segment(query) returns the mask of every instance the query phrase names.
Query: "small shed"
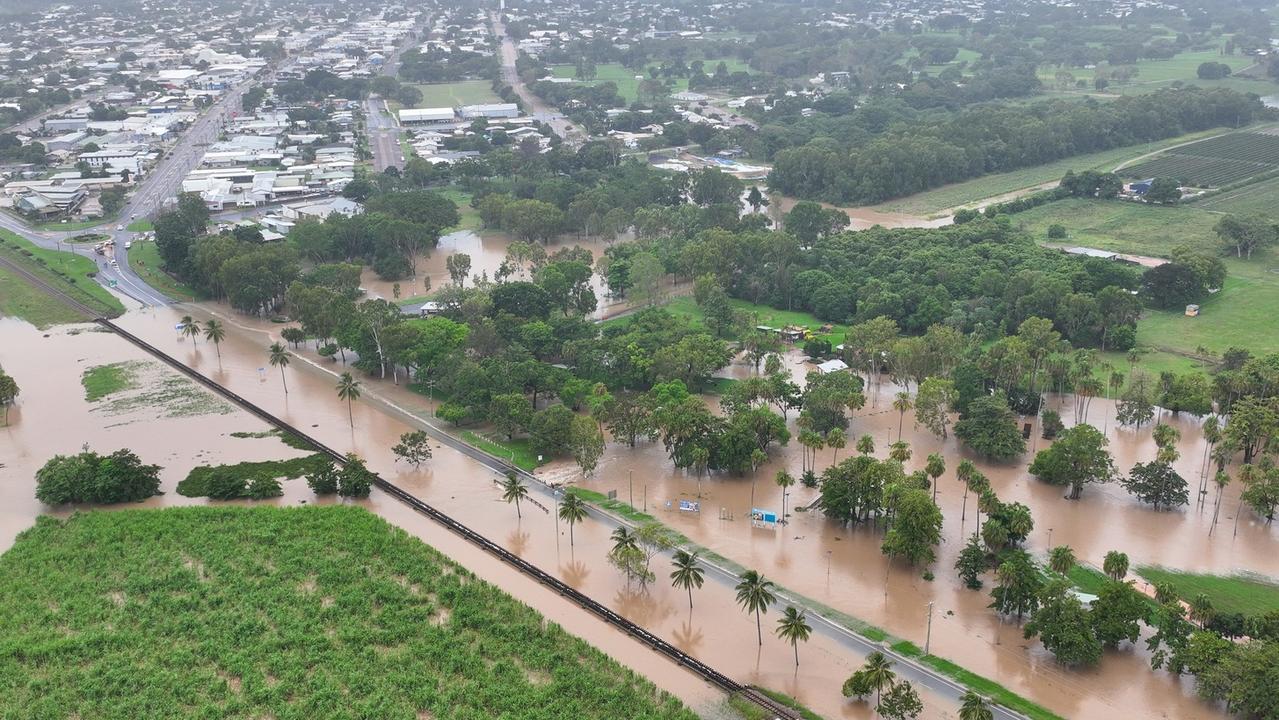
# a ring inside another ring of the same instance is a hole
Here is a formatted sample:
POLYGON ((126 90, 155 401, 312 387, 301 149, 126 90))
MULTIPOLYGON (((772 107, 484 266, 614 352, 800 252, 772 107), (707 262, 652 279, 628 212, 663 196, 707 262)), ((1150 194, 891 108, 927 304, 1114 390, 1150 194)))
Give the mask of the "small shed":
POLYGON ((836 358, 819 363, 816 367, 817 371, 823 374, 847 370, 848 366, 843 360, 836 358))
POLYGON ((1196 304, 1188 304, 1185 309, 1185 316, 1190 317, 1197 317, 1200 312, 1200 306, 1196 304))

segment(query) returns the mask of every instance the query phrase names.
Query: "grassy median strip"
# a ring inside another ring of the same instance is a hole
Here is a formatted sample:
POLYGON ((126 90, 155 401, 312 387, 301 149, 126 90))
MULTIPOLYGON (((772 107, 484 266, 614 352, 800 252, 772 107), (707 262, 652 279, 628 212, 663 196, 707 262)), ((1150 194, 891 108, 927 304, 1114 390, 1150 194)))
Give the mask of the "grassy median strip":
MULTIPOLYGON (((0 255, 89 308, 108 317, 117 317, 125 311, 120 301, 92 278, 99 268, 94 261, 74 253, 43 249, 10 231, 0 229, 0 255)), ((50 320, 57 317, 66 317, 64 313, 53 311, 37 311, 28 313, 37 319, 24 318, 40 326, 36 320, 53 324, 50 320)), ((65 305, 61 299, 48 295, 47 304, 65 305)), ((27 303, 34 302, 34 297, 27 294, 27 303)), ((17 307, 22 307, 17 302, 7 303, 17 307)))

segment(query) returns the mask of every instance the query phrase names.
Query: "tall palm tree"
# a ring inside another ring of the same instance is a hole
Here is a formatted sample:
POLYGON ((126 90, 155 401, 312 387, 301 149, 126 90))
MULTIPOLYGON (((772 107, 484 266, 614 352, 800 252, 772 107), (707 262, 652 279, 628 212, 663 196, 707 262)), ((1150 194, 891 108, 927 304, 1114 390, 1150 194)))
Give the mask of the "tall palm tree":
POLYGON ((610 537, 615 542, 612 551, 615 554, 625 550, 638 548, 638 543, 637 538, 635 533, 625 526, 620 526, 613 531, 610 537))
POLYGON ((781 523, 786 524, 786 498, 788 494, 788 489, 796 483, 796 479, 791 474, 784 470, 780 470, 776 473, 775 480, 776 484, 782 489, 782 506, 781 523))
POLYGON ((968 689, 961 698, 962 703, 959 714, 959 720, 993 720, 993 712, 985 698, 968 689))
POLYGON ((866 678, 870 685, 875 688, 877 697, 876 704, 878 707, 882 698, 882 692, 886 689, 891 689, 895 681, 896 675, 891 668, 894 664, 881 651, 876 651, 867 656, 867 660, 861 671, 866 673, 866 678))
POLYGON ((353 430, 353 418, 352 403, 362 395, 361 383, 353 378, 349 372, 344 372, 340 377, 339 382, 336 387, 337 393, 340 400, 345 400, 348 404, 348 416, 351 427, 353 430))
POLYGON ((787 606, 778 622, 776 633, 780 639, 789 641, 794 650, 796 667, 799 663, 797 646, 800 641, 806 642, 810 637, 812 629, 806 620, 806 614, 793 606, 787 606))
POLYGON ((826 434, 826 445, 834 450, 833 462, 837 463, 839 450, 844 449, 847 444, 847 437, 844 431, 839 428, 833 428, 826 434))
POLYGON ((977 472, 976 467, 970 460, 964 459, 958 465, 956 471, 956 479, 964 485, 963 508, 961 515, 961 521, 966 519, 966 500, 971 479, 973 475, 977 472))
POLYGON ((508 504, 514 502, 517 509, 517 518, 522 520, 522 515, 520 507, 520 501, 528 496, 529 492, 527 486, 523 484, 519 478, 513 473, 508 472, 502 484, 503 494, 503 498, 508 504))
POLYGON ((858 440, 856 446, 857 451, 863 455, 870 455, 874 453, 875 449, 873 436, 869 434, 863 434, 858 440))
POLYGON ((701 587, 704 581, 704 571, 698 563, 698 552, 690 553, 682 549, 675 552, 673 559, 674 570, 670 574, 673 587, 683 588, 687 590, 691 610, 693 606, 692 595, 692 589, 701 587))
POLYGON ((905 414, 914 407, 909 393, 902 391, 897 393, 893 402, 893 408, 899 412, 899 441, 901 441, 905 414))
POLYGON ((182 317, 180 324, 180 331, 183 336, 191 338, 195 345, 200 333, 199 324, 189 315, 182 317))
POLYGON ((741 580, 735 587, 737 601, 748 614, 753 612, 756 616, 758 642, 762 647, 762 628, 761 613, 766 612, 769 605, 774 602, 776 598, 773 589, 776 584, 765 579, 764 576, 753 570, 747 570, 742 576, 741 580))
POLYGON ((1121 552, 1112 550, 1107 553, 1103 560, 1103 572, 1113 580, 1118 581, 1122 580, 1127 575, 1129 568, 1129 559, 1127 555, 1121 552))
POLYGON ((937 482, 940 477, 945 471, 945 458, 939 453, 930 453, 927 458, 924 470, 931 480, 933 488, 933 501, 936 502, 937 492, 937 482))
POLYGON ((275 342, 269 348, 269 361, 272 366, 280 369, 282 381, 286 395, 288 394, 287 382, 284 371, 289 364, 291 359, 285 347, 280 342, 275 342))
POLYGON ((698 445, 693 447, 690 453, 697 476, 698 490, 697 495, 698 499, 702 497, 702 479, 708 467, 709 461, 709 449, 702 445, 698 445))
POLYGON ((889 455, 890 459, 897 461, 903 464, 911 459, 912 453, 909 444, 901 440, 891 445, 889 455))
POLYGON ((1222 492, 1225 486, 1229 484, 1231 480, 1230 476, 1224 472, 1219 472, 1214 476, 1213 480, 1216 485, 1218 490, 1214 507, 1214 513, 1209 535, 1214 530, 1218 519, 1221 501, 1222 492))
POLYGON ((569 493, 559 507, 558 514, 560 518, 568 523, 570 528, 570 546, 574 545, 573 528, 576 523, 585 519, 587 515, 586 506, 583 500, 577 494, 569 493))
POLYGON ((1209 597, 1204 593, 1199 593, 1190 603, 1190 618, 1199 624, 1202 630, 1215 614, 1215 609, 1209 597))
POLYGON ((1072 549, 1069 546, 1064 545, 1051 548, 1049 555, 1049 568, 1061 575, 1066 575, 1069 571, 1076 563, 1076 559, 1072 549))
POLYGON ((220 342, 224 339, 226 334, 222 323, 215 319, 209 319, 205 324, 204 335, 206 339, 214 344, 217 352, 217 356, 220 366, 220 342))

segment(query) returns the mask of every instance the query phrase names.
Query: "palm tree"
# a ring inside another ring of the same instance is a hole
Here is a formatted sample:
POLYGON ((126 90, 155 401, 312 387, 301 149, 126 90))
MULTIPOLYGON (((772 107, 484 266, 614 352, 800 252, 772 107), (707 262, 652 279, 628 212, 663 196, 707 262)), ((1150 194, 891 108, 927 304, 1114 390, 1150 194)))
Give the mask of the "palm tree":
POLYGON ((1076 559, 1072 549, 1069 546, 1064 545, 1051 548, 1049 555, 1049 568, 1061 575, 1066 575, 1069 571, 1076 563, 1076 559))
POLYGON ((502 484, 503 494, 503 498, 508 504, 514 502, 517 509, 517 518, 522 520, 522 515, 520 507, 520 501, 528 496, 529 492, 527 486, 523 484, 519 478, 512 472, 508 472, 502 484))
POLYGON ((878 706, 882 698, 883 689, 892 689, 896 676, 895 672, 891 670, 893 663, 881 651, 876 651, 867 656, 867 660, 862 669, 869 684, 876 689, 877 698, 876 705, 878 706))
POLYGON ((782 490, 782 508, 781 523, 786 524, 786 499, 788 492, 788 488, 794 485, 797 480, 785 470, 779 470, 775 477, 775 482, 782 490))
POLYGON ((939 453, 930 453, 927 458, 924 470, 931 479, 933 487, 933 501, 936 502, 937 492, 937 482, 940 477, 945 471, 945 458, 939 453))
POLYGON ((789 641, 794 650, 796 667, 799 663, 797 646, 800 641, 807 641, 810 636, 812 629, 806 620, 806 614, 793 606, 787 606, 778 622, 776 633, 780 639, 789 641))
POLYGON ((687 589, 691 611, 693 605, 691 589, 701 587, 704 580, 704 571, 698 563, 698 552, 690 553, 681 549, 674 554, 673 561, 674 570, 670 574, 673 587, 687 589))
POLYGON ((839 428, 833 428, 826 434, 826 445, 834 450, 833 463, 837 463, 838 454, 839 450, 844 449, 847 444, 847 437, 844 431, 839 428))
POLYGON ((1222 493, 1224 487, 1230 483, 1231 479, 1227 473, 1223 472, 1218 472, 1214 477, 1214 483, 1216 484, 1218 491, 1214 507, 1213 521, 1210 527, 1210 535, 1214 529, 1218 519, 1222 493))
POLYGON ((360 382, 355 380, 349 372, 343 372, 336 387, 339 399, 347 401, 348 405, 348 415, 350 424, 353 430, 353 418, 352 405, 353 401, 361 396, 361 386, 360 382))
POLYGON ((909 393, 902 391, 897 393, 893 402, 893 408, 899 412, 899 441, 901 441, 905 414, 914 407, 909 393))
POLYGON ((638 543, 635 533, 625 526, 620 526, 615 529, 611 535, 614 544, 612 552, 616 554, 624 550, 638 548, 638 543))
POLYGON ((956 479, 964 484, 963 509, 961 515, 961 521, 966 520, 966 500, 971 479, 973 475, 977 473, 976 467, 970 460, 964 459, 958 464, 956 472, 956 479))
POLYGON ((225 330, 222 324, 216 319, 210 319, 205 323, 204 335, 206 339, 214 344, 220 366, 220 343, 225 337, 225 330))
POLYGON ((912 452, 909 445, 903 441, 899 440, 898 442, 894 443, 890 446, 890 451, 889 455, 890 459, 897 461, 903 464, 912 458, 912 452))
POLYGON ((1215 613, 1215 609, 1209 597, 1204 593, 1199 593, 1190 604, 1190 618, 1199 624, 1201 629, 1205 627, 1207 622, 1210 621, 1215 613))
POLYGON ((961 698, 962 703, 959 714, 959 720, 993 720, 993 712, 990 707, 985 698, 968 689, 961 698))
POLYGON ((857 451, 863 455, 870 455, 874 453, 875 449, 873 436, 869 434, 863 434, 858 440, 856 446, 857 451))
POLYGON ((705 446, 699 445, 692 448, 690 453, 697 476, 698 488, 697 498, 702 498, 702 479, 707 469, 709 462, 709 451, 705 446))
POLYGON ((1105 556, 1103 562, 1103 572, 1113 580, 1118 581, 1122 580, 1127 574, 1129 567, 1129 557, 1124 553, 1111 550, 1105 556))
POLYGON ((192 339, 194 345, 199 335, 200 331, 198 323, 189 315, 182 317, 180 324, 180 333, 184 336, 192 339))
POLYGON ((279 367, 286 395, 288 394, 287 383, 284 372, 284 370, 289 364, 291 359, 287 351, 281 343, 275 342, 269 348, 269 362, 274 367, 279 367))
POLYGON ((558 514, 560 518, 568 523, 570 528, 570 546, 574 544, 573 530, 574 524, 585 519, 587 515, 586 506, 583 500, 577 494, 569 493, 563 502, 559 507, 558 514))
POLYGON ((742 576, 741 580, 735 587, 737 601, 748 614, 753 612, 756 616, 757 622, 757 633, 759 645, 762 646, 762 628, 761 613, 766 612, 769 605, 776 600, 773 590, 775 584, 767 580, 755 570, 747 570, 742 576))

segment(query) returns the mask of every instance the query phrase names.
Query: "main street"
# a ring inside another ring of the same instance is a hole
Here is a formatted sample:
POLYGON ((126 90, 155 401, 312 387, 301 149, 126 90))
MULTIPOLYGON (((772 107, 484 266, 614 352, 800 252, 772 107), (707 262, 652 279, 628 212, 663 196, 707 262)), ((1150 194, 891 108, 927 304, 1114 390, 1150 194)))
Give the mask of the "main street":
MULTIPOLYGON (((405 168, 406 159, 400 142, 400 127, 387 106, 386 99, 372 94, 365 102, 365 130, 373 157, 374 171, 383 173, 388 167, 405 168)), ((400 55, 416 43, 418 30, 431 21, 429 17, 414 29, 391 56, 387 58, 381 69, 381 74, 392 77, 397 77, 400 63, 400 55)))
POLYGON ((498 14, 492 13, 491 18, 493 33, 500 41, 501 77, 503 81, 512 87, 523 103, 525 111, 536 120, 550 126, 557 135, 572 144, 583 142, 588 136, 585 130, 575 124, 556 109, 548 105, 528 88, 519 76, 516 63, 518 52, 513 40, 509 35, 498 14))

